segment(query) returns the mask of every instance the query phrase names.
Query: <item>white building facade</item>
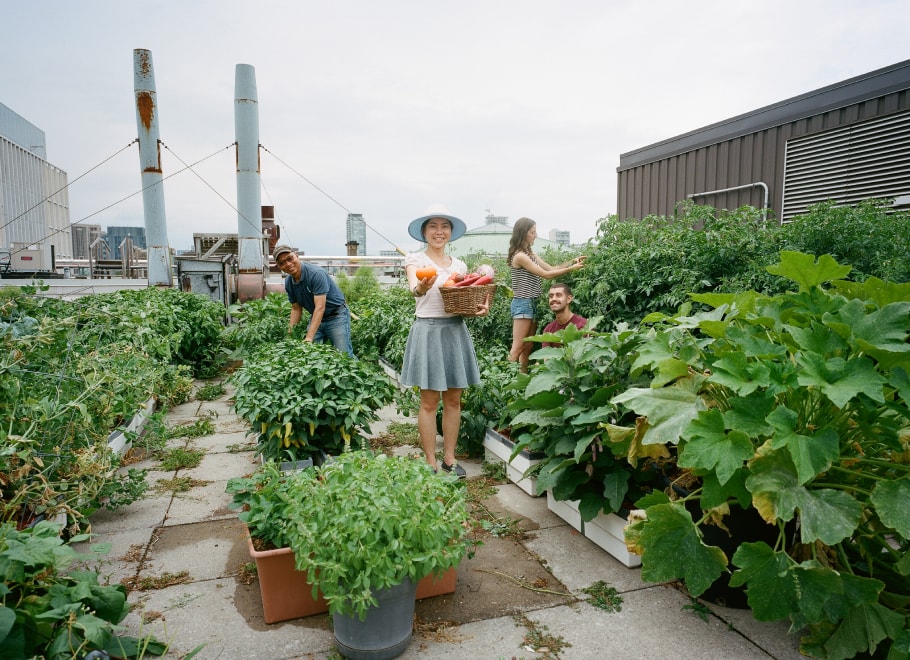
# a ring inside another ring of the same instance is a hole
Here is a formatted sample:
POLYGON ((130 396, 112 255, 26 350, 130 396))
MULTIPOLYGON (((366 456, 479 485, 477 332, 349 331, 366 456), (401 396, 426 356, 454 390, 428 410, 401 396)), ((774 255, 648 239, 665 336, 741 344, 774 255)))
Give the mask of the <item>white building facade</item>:
POLYGON ((55 257, 72 258, 72 240, 69 225, 69 208, 66 172, 50 164, 46 159, 45 133, 4 105, 0 103, 0 248, 10 252, 23 246, 51 247, 55 257))

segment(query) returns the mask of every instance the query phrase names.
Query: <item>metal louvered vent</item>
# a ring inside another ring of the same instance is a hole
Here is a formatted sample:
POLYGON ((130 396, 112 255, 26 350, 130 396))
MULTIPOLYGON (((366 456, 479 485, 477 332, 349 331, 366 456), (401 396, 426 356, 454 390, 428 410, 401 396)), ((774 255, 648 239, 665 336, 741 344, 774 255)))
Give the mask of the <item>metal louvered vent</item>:
POLYGON ((781 222, 788 222, 795 216, 806 212, 811 205, 832 199, 839 205, 854 204, 870 198, 893 198, 910 194, 910 112, 901 112, 876 119, 820 133, 788 140, 786 147, 785 166, 781 222))

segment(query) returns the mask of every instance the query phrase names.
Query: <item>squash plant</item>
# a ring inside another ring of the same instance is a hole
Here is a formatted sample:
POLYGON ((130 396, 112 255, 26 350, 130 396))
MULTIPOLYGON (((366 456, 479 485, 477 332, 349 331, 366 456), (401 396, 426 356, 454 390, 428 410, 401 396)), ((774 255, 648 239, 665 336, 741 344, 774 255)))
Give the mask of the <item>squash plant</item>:
POLYGON ((363 440, 363 432, 369 433, 369 423, 378 419, 377 411, 394 400, 395 389, 389 379, 377 366, 351 358, 326 344, 316 344, 293 338, 287 338, 277 344, 262 346, 250 356, 231 378, 236 386, 235 405, 237 413, 247 420, 258 434, 259 442, 258 452, 266 459, 301 460, 311 457, 321 450, 332 455, 363 440))
POLYGON ((694 300, 712 308, 709 312, 671 317, 656 313, 644 319, 655 326, 637 352, 632 366, 651 378, 647 386, 631 387, 611 398, 611 403, 636 415, 635 425, 604 426, 613 437, 632 436, 637 455, 668 447, 678 456, 676 467, 692 476, 686 497, 675 501, 659 490, 639 500, 644 519, 626 528, 627 545, 642 556, 642 578, 653 582, 682 578, 694 597, 702 593, 732 564, 736 567, 729 584, 744 586, 753 615, 760 620, 790 619, 794 631, 803 629, 802 652, 820 658, 844 658, 879 652, 906 659, 910 645, 910 283, 894 284, 871 278, 862 283, 843 281, 851 269, 830 258, 785 251, 769 272, 785 278, 799 290, 769 297, 757 293, 692 295, 694 300), (725 525, 733 505, 755 510, 776 533, 776 542, 744 542, 729 558, 718 547, 704 543, 701 524, 725 525), (787 533, 796 524, 798 536, 787 533))

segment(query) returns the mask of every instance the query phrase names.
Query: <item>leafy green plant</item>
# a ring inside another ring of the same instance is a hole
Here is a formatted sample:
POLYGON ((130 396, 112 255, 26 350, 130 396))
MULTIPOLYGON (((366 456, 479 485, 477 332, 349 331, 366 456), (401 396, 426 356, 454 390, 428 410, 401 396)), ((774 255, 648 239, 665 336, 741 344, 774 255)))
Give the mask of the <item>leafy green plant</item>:
POLYGON ((260 346, 274 343, 281 340, 287 336, 291 306, 285 293, 272 292, 261 298, 231 305, 228 311, 232 322, 225 332, 225 348, 233 358, 243 358, 260 346))
MULTIPOLYGON (((104 651, 116 657, 133 658, 150 654, 162 655, 167 647, 150 636, 139 638, 120 635, 118 625, 129 612, 126 590, 122 585, 103 586, 99 583, 97 573, 72 569, 79 557, 78 553, 60 538, 60 527, 43 521, 32 529, 18 531, 10 524, 0 524, 0 596, 3 606, 0 610, 0 656, 7 658, 40 657, 57 660, 84 657, 92 651, 104 651)), ((80 536, 72 541, 84 541, 88 537, 80 536)))
POLYGON ((25 287, 20 291, 5 290, 0 298, 0 317, 2 321, 0 371, 0 481, 3 487, 0 515, 1 520, 24 520, 65 511, 70 517, 69 532, 78 531, 86 516, 101 507, 113 508, 135 500, 141 494, 143 478, 139 471, 118 471, 119 459, 105 446, 109 432, 127 425, 153 395, 164 405, 185 399, 192 387, 190 361, 203 360, 201 349, 195 353, 184 340, 189 332, 198 338, 210 330, 220 332, 219 318, 209 323, 197 300, 185 301, 171 294, 104 295, 74 303, 33 297, 33 288, 25 287), (174 330, 175 322, 188 327, 186 331, 174 330))
POLYGON ((232 478, 227 481, 226 491, 233 498, 228 508, 239 511, 238 516, 241 521, 247 524, 251 536, 260 550, 288 547, 287 527, 292 523, 289 492, 294 481, 300 478, 296 471, 282 471, 276 462, 269 461, 260 466, 252 475, 232 478))
POLYGON ((352 325, 352 341, 360 358, 364 360, 376 361, 381 357, 396 368, 400 368, 403 358, 405 345, 410 328, 414 321, 414 301, 406 287, 396 286, 364 297, 352 303, 351 308, 357 319, 352 325))
POLYGON ((321 450, 330 453, 336 453, 351 445, 358 446, 370 431, 369 424, 378 418, 377 411, 393 401, 395 389, 387 377, 377 366, 351 358, 328 345, 308 343, 290 337, 279 343, 262 347, 252 354, 231 378, 236 386, 235 410, 250 423, 259 436, 259 452, 268 459, 302 460, 321 450))
POLYGON ((349 277, 342 271, 336 275, 336 281, 344 296, 349 305, 361 299, 376 293, 380 290, 380 285, 372 268, 367 266, 362 266, 356 270, 353 277, 349 277))
POLYGON ((227 392, 224 383, 219 380, 219 381, 208 383, 198 389, 195 394, 196 398, 201 401, 211 401, 219 398, 227 392))
POLYGON ((512 458, 524 449, 544 455, 536 467, 538 491, 551 490, 556 500, 580 500, 579 509, 585 521, 592 520, 600 512, 616 512, 645 492, 658 476, 651 466, 652 460, 668 454, 663 447, 654 447, 653 455, 638 457, 630 434, 611 438, 604 426, 620 421, 623 412, 610 402, 613 396, 635 382, 630 366, 642 338, 635 330, 623 326, 610 332, 596 332, 599 319, 591 319, 583 333, 571 325, 556 335, 540 335, 534 338, 539 341, 562 341, 560 346, 543 348, 533 353, 529 374, 519 374, 512 386, 515 399, 509 404, 511 436, 515 443, 512 458))
POLYGON ((697 597, 734 564, 731 586, 744 586, 753 615, 760 620, 790 619, 794 630, 806 629, 801 650, 815 657, 845 658, 881 650, 903 658, 910 641, 910 404, 910 284, 895 284, 869 277, 862 284, 844 280, 850 269, 829 257, 783 252, 769 271, 788 280, 798 290, 767 297, 756 292, 693 295, 694 300, 711 308, 710 312, 650 315, 645 321, 656 324, 640 348, 632 367, 649 375, 650 383, 618 393, 610 401, 638 415, 635 426, 609 429, 611 436, 631 435, 638 454, 667 446, 677 455, 676 467, 695 477, 678 501, 657 490, 637 502, 646 518, 627 527, 626 542, 642 555, 642 578, 653 581, 683 578, 691 594, 697 597), (759 512, 777 540, 740 543, 731 557, 704 541, 701 525, 731 522, 734 507, 759 512), (799 535, 789 534, 796 522, 799 535))
POLYGON ((330 612, 364 617, 369 606, 377 604, 373 590, 386 588, 399 584, 406 578, 417 581, 432 573, 438 575, 459 564, 469 548, 465 491, 456 479, 436 474, 424 461, 411 457, 394 457, 353 450, 318 467, 301 471, 292 479, 286 509, 290 523, 286 530, 298 570, 307 571, 308 580, 327 600, 330 612))
MULTIPOLYGON (((486 431, 491 425, 497 428, 503 428, 505 418, 508 414, 507 408, 512 392, 505 387, 518 375, 518 363, 507 361, 508 349, 504 346, 491 347, 477 355, 478 366, 481 373, 481 383, 464 390, 462 397, 461 418, 458 440, 458 452, 470 456, 478 456, 483 454, 483 443, 486 431)), ((442 434, 442 407, 437 413, 437 431, 442 434)))

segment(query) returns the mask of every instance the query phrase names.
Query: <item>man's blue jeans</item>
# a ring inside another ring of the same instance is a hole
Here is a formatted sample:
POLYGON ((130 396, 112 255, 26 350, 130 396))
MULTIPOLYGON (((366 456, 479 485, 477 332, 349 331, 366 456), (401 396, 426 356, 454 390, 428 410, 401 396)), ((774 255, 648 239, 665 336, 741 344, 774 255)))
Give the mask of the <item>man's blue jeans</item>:
POLYGON ((351 323, 350 312, 346 306, 329 319, 323 318, 323 319, 314 337, 314 343, 330 343, 339 351, 354 357, 354 353, 351 340, 351 323))

